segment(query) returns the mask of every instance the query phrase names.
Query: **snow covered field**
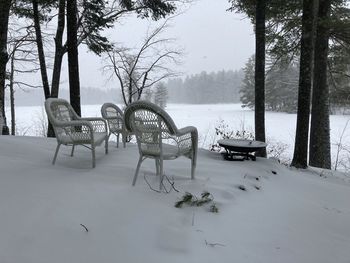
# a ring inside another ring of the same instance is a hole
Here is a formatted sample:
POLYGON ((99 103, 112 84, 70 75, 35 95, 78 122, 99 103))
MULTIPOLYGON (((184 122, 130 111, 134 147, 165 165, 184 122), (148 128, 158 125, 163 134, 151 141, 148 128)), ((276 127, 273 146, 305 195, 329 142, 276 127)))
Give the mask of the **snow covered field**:
MULTIPOLYGON (((327 172, 309 170, 305 171, 292 170, 272 160, 259 158, 255 161, 231 162, 223 160, 219 153, 200 150, 195 180, 190 181, 190 161, 185 158, 165 162, 165 174, 172 178, 179 192, 159 193, 151 190, 141 175, 133 188, 131 184, 137 161, 138 153, 136 145, 129 143, 126 148, 116 148, 112 141, 109 154, 105 156, 103 147, 96 148, 97 165, 95 169, 91 168, 91 152, 86 148, 78 147, 74 157, 69 156, 70 148, 62 146, 55 167, 51 163, 56 143, 55 139, 15 136, 0 136, 0 234, 0 263, 60 263, 64 262, 85 263, 106 263, 115 262, 130 263, 149 262, 230 263, 234 262, 291 263, 331 263, 350 263, 350 178, 344 175, 327 172), (174 205, 186 191, 198 196, 204 191, 210 191, 220 213, 210 213, 207 206, 175 208, 174 205)), ((154 162, 146 159, 141 168, 140 175, 146 174, 150 184, 157 189, 159 179, 154 176, 154 162)))
MULTIPOLYGON (((210 144, 215 143, 218 139, 215 134, 215 126, 216 128, 221 120, 230 126, 230 129, 235 131, 244 129, 253 132, 254 130, 254 112, 247 109, 242 109, 240 104, 221 104, 199 105, 177 104, 169 104, 166 110, 173 118, 178 127, 190 125, 198 127, 200 139, 199 146, 207 150, 210 144)), ((292 158, 294 145, 296 121, 296 114, 292 114, 271 112, 266 112, 266 132, 269 145, 285 144, 287 147, 283 154, 282 158, 286 160, 292 158)), ((19 107, 17 110, 18 134, 32 135, 37 136, 42 134, 41 122, 45 117, 43 107, 19 107)), ((345 115, 333 115, 330 117, 331 129, 332 157, 334 161, 337 149, 336 145, 339 141, 339 139, 346 124, 350 117, 345 115)), ((101 105, 82 105, 82 114, 85 116, 100 116, 100 109, 101 105)), ((350 146, 350 123, 343 137, 343 143, 350 146)))

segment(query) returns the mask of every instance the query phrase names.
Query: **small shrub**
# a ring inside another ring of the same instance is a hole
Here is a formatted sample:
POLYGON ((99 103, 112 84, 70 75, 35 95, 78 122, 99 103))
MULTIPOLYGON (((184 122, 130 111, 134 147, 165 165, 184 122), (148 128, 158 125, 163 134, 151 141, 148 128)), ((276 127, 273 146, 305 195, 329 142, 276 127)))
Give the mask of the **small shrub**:
MULTIPOLYGON (((177 208, 181 208, 185 204, 189 206, 198 206, 196 207, 202 206, 206 204, 211 203, 214 199, 212 195, 207 191, 205 191, 201 193, 201 197, 199 198, 192 194, 188 192, 185 193, 180 200, 175 203, 175 207, 177 208)), ((209 211, 211 212, 218 213, 219 210, 218 209, 215 204, 212 204, 210 207, 209 211)))
MULTIPOLYGON (((240 129, 235 131, 230 128, 228 124, 221 120, 215 129, 215 133, 218 139, 238 139, 251 140, 255 140, 255 137, 252 131, 245 130, 245 124, 242 124, 240 129)), ((268 156, 278 160, 281 163, 285 165, 289 165, 290 161, 291 161, 289 157, 285 156, 289 145, 280 141, 276 141, 270 138, 267 141, 267 152, 268 156)), ((213 143, 215 144, 210 145, 210 151, 220 152, 223 148, 217 143, 213 143)))
MULTIPOLYGON (((215 127, 215 132, 216 136, 219 136, 219 139, 241 139, 254 140, 255 138, 252 132, 248 131, 244 129, 244 126, 242 126, 242 129, 238 130, 235 131, 230 129, 229 125, 227 124, 222 120, 221 120, 218 125, 219 126, 215 127)), ((220 152, 222 147, 217 143, 210 145, 210 151, 220 152)))

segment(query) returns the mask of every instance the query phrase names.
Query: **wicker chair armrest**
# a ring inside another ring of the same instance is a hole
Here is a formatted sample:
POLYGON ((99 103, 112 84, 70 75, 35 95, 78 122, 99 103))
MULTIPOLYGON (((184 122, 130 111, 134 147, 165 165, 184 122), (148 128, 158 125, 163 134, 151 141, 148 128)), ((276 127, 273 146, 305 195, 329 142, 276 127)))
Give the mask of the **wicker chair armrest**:
POLYGON ((107 122, 104 118, 96 117, 83 117, 85 118, 80 118, 80 120, 87 121, 91 123, 94 132, 107 132, 107 122))
POLYGON ((190 133, 191 133, 191 135, 198 137, 198 132, 196 127, 192 126, 188 126, 183 128, 177 130, 177 131, 176 135, 178 136, 182 136, 187 134, 190 133))
POLYGON ((94 129, 92 125, 89 121, 81 120, 74 120, 72 121, 61 121, 57 122, 55 126, 64 130, 65 135, 70 137, 72 141, 79 141, 83 139, 85 140, 89 140, 94 141, 94 129))
POLYGON ((198 147, 198 132, 196 127, 190 126, 188 126, 181 129, 177 130, 176 134, 177 138, 177 142, 179 147, 182 148, 186 148, 190 147, 193 151, 194 154, 196 154, 198 147))
POLYGON ((117 120, 115 119, 123 120, 123 118, 119 116, 106 116, 104 117, 103 118, 103 119, 108 120, 117 120))
POLYGON ((87 130, 93 131, 93 127, 91 123, 89 121, 81 120, 74 120, 70 121, 56 121, 55 127, 56 126, 61 128, 78 127, 85 126, 89 129, 87 130))

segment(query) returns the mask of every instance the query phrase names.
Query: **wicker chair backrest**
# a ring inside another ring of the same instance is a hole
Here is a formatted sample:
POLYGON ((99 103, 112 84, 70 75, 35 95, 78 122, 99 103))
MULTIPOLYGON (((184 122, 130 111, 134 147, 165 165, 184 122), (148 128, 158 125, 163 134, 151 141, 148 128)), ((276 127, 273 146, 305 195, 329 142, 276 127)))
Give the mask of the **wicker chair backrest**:
POLYGON ((146 145, 149 147, 159 147, 163 139, 167 139, 176 133, 177 129, 176 126, 171 118, 166 112, 156 105, 152 103, 145 101, 138 101, 131 104, 126 108, 124 116, 125 118, 125 124, 127 129, 132 132, 136 135, 137 142, 142 145, 146 145))
POLYGON ((45 101, 45 108, 48 115, 48 117, 52 123, 52 124, 56 124, 58 122, 63 122, 75 120, 79 119, 79 117, 75 112, 71 105, 66 100, 62 99, 52 98, 50 98, 45 101))
POLYGON ((123 128, 124 116, 124 115, 121 109, 116 105, 112 103, 104 103, 102 106, 101 111, 102 117, 106 119, 107 119, 109 126, 110 130, 113 131, 120 130, 123 128))
POLYGON ((61 138, 61 137, 69 134, 74 131, 72 129, 64 128, 59 127, 59 124, 63 122, 68 122, 73 120, 77 120, 80 118, 79 117, 75 112, 71 105, 67 101, 63 99, 54 98, 50 98, 45 101, 45 109, 47 114, 50 121, 53 126, 57 139, 61 138))

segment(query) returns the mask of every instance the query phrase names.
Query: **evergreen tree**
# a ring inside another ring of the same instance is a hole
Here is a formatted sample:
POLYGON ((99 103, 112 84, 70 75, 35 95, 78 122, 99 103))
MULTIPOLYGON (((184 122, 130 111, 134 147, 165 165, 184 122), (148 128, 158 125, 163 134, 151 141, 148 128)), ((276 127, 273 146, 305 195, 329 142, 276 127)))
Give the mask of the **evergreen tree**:
MULTIPOLYGON (((255 21, 255 37, 256 41, 255 54, 255 140, 266 142, 265 129, 265 24, 266 4, 266 0, 257 0, 256 6, 255 21)), ((266 149, 264 148, 256 153, 257 156, 266 157, 266 149)))
POLYGON ((173 102, 182 103, 202 104, 203 103, 230 103, 239 102, 239 92, 243 77, 243 70, 233 71, 231 70, 227 71, 223 70, 221 71, 208 73, 204 71, 198 74, 187 76, 183 80, 180 78, 169 79, 166 84, 169 94, 169 101, 173 102))
POLYGON ((154 102, 163 109, 165 109, 167 104, 168 94, 167 88, 163 82, 159 82, 155 87, 154 94, 154 102))
POLYGON ((319 0, 318 16, 317 21, 317 30, 315 43, 316 49, 315 47, 314 70, 312 101, 311 121, 310 134, 309 157, 309 164, 313 166, 329 169, 331 169, 330 137, 329 108, 329 89, 327 81, 327 60, 328 54, 329 28, 329 23, 331 4, 331 0, 319 0))
POLYGON ((268 71, 266 78, 266 105, 267 109, 273 111, 296 112, 297 99, 298 75, 297 66, 290 63, 284 59, 280 59, 279 61, 275 61, 272 66, 268 71))
POLYGON ((311 94, 312 72, 314 45, 314 26, 316 4, 316 0, 304 0, 303 3, 302 32, 300 58, 300 71, 299 78, 298 99, 297 124, 296 130, 294 153, 292 163, 291 165, 298 168, 307 168, 307 159, 309 131, 310 98, 311 94))
POLYGON ((78 18, 77 1, 75 0, 67 0, 67 39, 68 61, 69 84, 70 94, 70 102, 72 106, 75 111, 79 116, 81 115, 80 92, 79 66, 78 53, 78 48, 77 35, 78 31, 77 16, 78 18))
POLYGON ((245 75, 242 84, 240 91, 241 97, 240 97, 242 104, 243 107, 248 107, 252 109, 254 109, 255 103, 255 99, 254 92, 255 82, 254 78, 255 74, 254 72, 255 64, 255 59, 253 55, 252 57, 248 59, 248 61, 245 66, 244 71, 245 75))
POLYGON ((338 45, 330 46, 329 55, 329 70, 327 80, 328 78, 328 84, 330 87, 330 103, 333 108, 334 113, 338 109, 343 107, 348 109, 350 106, 350 54, 348 51, 338 45))

